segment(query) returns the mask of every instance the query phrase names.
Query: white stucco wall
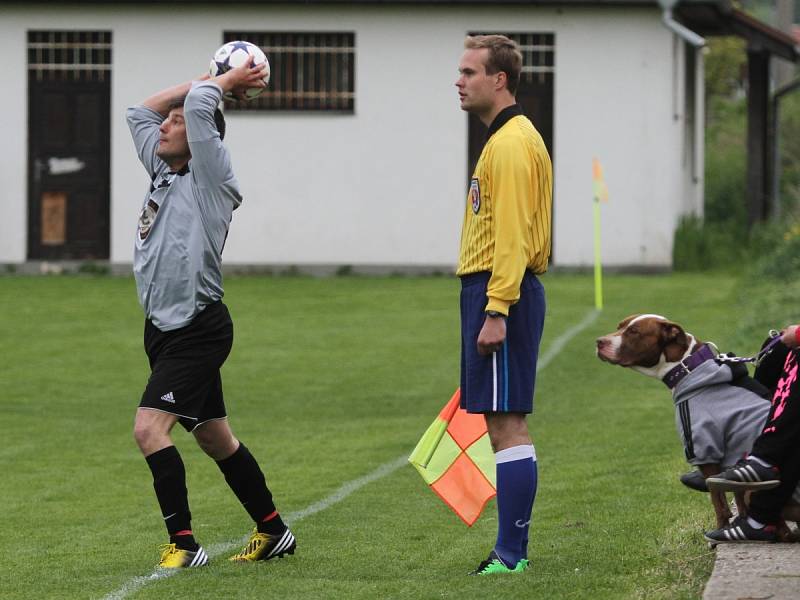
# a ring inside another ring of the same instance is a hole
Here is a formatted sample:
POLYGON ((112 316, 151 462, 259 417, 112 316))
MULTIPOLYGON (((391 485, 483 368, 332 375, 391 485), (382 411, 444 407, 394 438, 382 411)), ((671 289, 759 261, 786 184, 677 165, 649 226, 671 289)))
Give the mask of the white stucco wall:
POLYGON ((5 73, 6 82, 5 92, 0 98, 0 127, 4 133, 4 142, 0 148, 0 233, 0 262, 17 263, 25 261, 27 250, 27 79, 26 47, 27 39, 25 28, 19 26, 13 27, 0 8, 0 48, 3 53, 9 52, 5 73))
POLYGON ((658 9, 495 7, 282 7, 250 5, 247 11, 227 10, 222 20, 214 6, 167 8, 147 6, 0 8, 0 44, 9 69, 0 120, 10 134, 0 154, 1 200, 5 219, 0 220, 0 263, 25 261, 27 228, 27 117, 25 44, 27 29, 107 29, 113 31, 111 175, 111 261, 131 262, 133 230, 147 180, 134 155, 124 118, 125 107, 160 89, 199 74, 222 39, 222 30, 335 30, 356 32, 356 113, 352 115, 270 113, 228 114, 228 143, 246 200, 236 213, 225 252, 225 263, 254 264, 455 265, 465 191, 467 127, 454 87, 463 36, 469 30, 555 32, 555 185, 554 258, 557 265, 588 265, 592 263, 591 159, 596 155, 604 165, 611 201, 602 210, 603 255, 606 265, 670 265, 672 234, 678 213, 695 207, 701 194, 687 201, 687 181, 682 162, 682 120, 674 117, 673 37, 660 23, 658 9))

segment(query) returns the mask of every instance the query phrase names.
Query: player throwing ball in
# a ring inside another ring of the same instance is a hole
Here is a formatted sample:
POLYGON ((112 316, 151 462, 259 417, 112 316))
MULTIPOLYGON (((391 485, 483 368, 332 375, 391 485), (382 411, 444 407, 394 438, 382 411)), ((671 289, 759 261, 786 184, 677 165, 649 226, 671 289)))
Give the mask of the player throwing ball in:
POLYGON ((464 217, 457 274, 461 277, 461 327, 462 331, 461 406, 470 413, 484 413, 496 461, 498 533, 494 549, 472 574, 481 575, 523 572, 527 567, 528 532, 537 485, 536 455, 526 424, 526 415, 532 412, 537 358, 545 317, 545 294, 537 275, 546 271, 550 252, 551 234, 552 166, 544 141, 514 99, 523 61, 517 44, 503 35, 467 37, 459 68, 460 76, 456 82, 462 110, 475 114, 488 128, 488 137, 471 178, 464 217))
POLYGON ((208 76, 160 91, 126 112, 137 153, 151 180, 141 211, 135 237, 134 270, 139 300, 145 312, 144 345, 152 370, 135 417, 134 437, 152 473, 155 491, 169 536, 169 543, 163 546, 159 567, 182 568, 206 565, 208 557, 193 535, 183 461, 170 436, 176 422, 192 434, 203 451, 215 460, 229 485, 257 526, 245 548, 230 559, 236 561, 266 560, 295 552, 296 540, 277 512, 263 474, 254 456, 233 434, 226 417, 220 370, 232 347, 234 325, 223 301, 221 257, 233 212, 243 201, 224 143, 225 121, 218 106, 225 92, 241 97, 246 89, 263 86, 264 66, 251 67, 249 62, 210 80, 208 76))

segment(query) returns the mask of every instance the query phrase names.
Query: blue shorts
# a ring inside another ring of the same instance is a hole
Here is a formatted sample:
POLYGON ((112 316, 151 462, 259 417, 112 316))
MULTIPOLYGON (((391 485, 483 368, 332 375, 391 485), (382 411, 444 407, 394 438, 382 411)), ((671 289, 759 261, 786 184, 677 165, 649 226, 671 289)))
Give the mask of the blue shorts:
POLYGON ((502 348, 488 356, 479 355, 477 348, 477 339, 486 317, 485 310, 488 300, 486 294, 490 273, 484 272, 462 276, 461 305, 461 407, 471 413, 531 413, 533 409, 533 400, 538 353, 543 329, 546 304, 544 289, 540 281, 533 273, 526 271, 521 284, 519 301, 511 306, 507 320, 507 336, 502 348))

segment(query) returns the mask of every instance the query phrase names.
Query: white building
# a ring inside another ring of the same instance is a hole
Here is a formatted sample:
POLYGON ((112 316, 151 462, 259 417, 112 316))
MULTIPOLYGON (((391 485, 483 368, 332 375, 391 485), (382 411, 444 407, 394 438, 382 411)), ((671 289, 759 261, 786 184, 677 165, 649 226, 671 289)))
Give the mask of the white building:
MULTIPOLYGON (((703 214, 703 55, 665 25, 656 2, 633 0, 613 2, 360 2, 302 1, 232 3, 218 2, 0 3, 0 48, 5 66, 1 118, 5 141, 0 159, 0 265, 35 261, 105 259, 120 268, 131 261, 136 218, 149 180, 135 157, 125 120, 125 109, 157 90, 201 74, 222 41, 243 37, 264 46, 272 62, 274 95, 261 101, 281 110, 248 105, 246 110, 226 110, 229 146, 246 201, 235 214, 225 253, 226 265, 336 269, 344 264, 360 268, 454 268, 468 178, 468 153, 479 151, 483 133, 460 111, 454 84, 464 36, 471 31, 513 34, 524 45, 527 69, 519 96, 552 151, 555 184, 553 264, 580 267, 593 263, 592 157, 601 159, 611 200, 602 207, 602 255, 607 266, 670 267, 675 223, 685 213, 703 214)), ((690 5, 719 8, 728 0, 708 0, 690 5)))

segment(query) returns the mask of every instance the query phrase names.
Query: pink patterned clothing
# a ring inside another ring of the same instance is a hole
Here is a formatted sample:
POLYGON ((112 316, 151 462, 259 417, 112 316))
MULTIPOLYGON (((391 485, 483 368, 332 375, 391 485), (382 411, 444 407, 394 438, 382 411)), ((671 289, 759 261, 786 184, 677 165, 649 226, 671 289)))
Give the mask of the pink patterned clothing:
POLYGON ((771 408, 763 431, 754 443, 751 454, 778 467, 781 484, 777 488, 754 493, 750 503, 750 516, 764 523, 779 523, 781 510, 797 490, 800 482, 800 384, 798 380, 798 349, 789 349, 780 343, 756 371, 756 378, 759 379, 759 370, 772 371, 775 377, 771 382, 761 381, 766 385, 774 384, 771 408), (782 369, 778 370, 778 364, 782 358, 782 369))
POLYGON ((797 397, 800 391, 797 386, 798 380, 798 358, 796 350, 792 350, 787 353, 783 368, 783 373, 778 381, 773 394, 770 413, 761 436, 756 442, 752 454, 773 464, 779 464, 783 458, 785 446, 800 445, 800 401, 797 397))

